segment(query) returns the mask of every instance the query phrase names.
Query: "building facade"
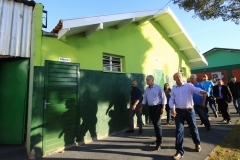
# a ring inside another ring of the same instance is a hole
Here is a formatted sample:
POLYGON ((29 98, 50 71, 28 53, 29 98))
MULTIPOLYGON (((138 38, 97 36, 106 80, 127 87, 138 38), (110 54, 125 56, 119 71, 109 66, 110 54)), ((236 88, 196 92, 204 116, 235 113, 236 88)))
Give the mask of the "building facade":
POLYGON ((240 80, 240 55, 240 51, 239 49, 221 48, 214 48, 210 50, 203 54, 206 59, 208 62, 208 66, 206 66, 191 68, 191 72, 195 74, 197 74, 198 80, 198 81, 202 81, 202 75, 207 74, 209 78, 209 79, 214 78, 218 79, 222 79, 225 85, 227 85, 227 83, 231 81, 231 77, 233 76, 237 77, 238 80, 240 80))
MULTIPOLYGON (((200 54, 182 26, 170 9, 155 10, 91 17, 67 20, 61 20, 51 34, 42 30, 43 5, 38 3, 30 10, 32 11, 30 47, 30 53, 28 58, 27 56, 26 72, 27 77, 25 95, 25 127, 21 127, 24 131, 24 140, 20 142, 25 144, 31 158, 47 155, 79 143, 87 143, 121 131, 128 127, 128 114, 131 85, 132 80, 137 80, 139 88, 143 91, 146 86, 145 79, 147 75, 154 75, 156 84, 162 85, 167 82, 171 85, 174 85, 173 74, 177 72, 181 73, 185 79, 190 75, 190 68, 207 65, 205 58, 200 54)), ((147 122, 149 118, 147 106, 143 110, 143 119, 147 122)), ((7 62, 7 60, 1 57, 0 61, 7 62)), ((7 71, 1 73, 6 75, 7 71)), ((12 1, 8 2, 17 3, 12 1)))

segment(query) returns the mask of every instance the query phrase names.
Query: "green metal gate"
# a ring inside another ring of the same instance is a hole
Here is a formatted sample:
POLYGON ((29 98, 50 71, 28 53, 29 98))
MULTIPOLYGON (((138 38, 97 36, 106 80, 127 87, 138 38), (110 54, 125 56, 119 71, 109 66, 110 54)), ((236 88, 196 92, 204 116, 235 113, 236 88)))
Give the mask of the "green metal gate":
POLYGON ((0 144, 22 144, 25 138, 25 134, 26 128, 25 129, 26 117, 26 109, 28 81, 28 69, 29 61, 28 59, 2 58, 0 61, 0 131, 0 144))
POLYGON ((78 101, 79 81, 79 64, 58 62, 49 61, 45 61, 45 86, 44 107, 44 118, 43 141, 43 149, 44 155, 50 154, 54 152, 60 148, 70 145, 74 143, 77 135, 77 128, 79 105, 78 101))

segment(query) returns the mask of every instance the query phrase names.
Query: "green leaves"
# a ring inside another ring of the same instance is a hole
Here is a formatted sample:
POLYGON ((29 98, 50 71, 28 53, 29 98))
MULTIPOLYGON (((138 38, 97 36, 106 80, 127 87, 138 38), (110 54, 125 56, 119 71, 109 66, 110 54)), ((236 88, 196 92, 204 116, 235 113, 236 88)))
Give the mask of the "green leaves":
POLYGON ((181 9, 183 9, 188 12, 193 10, 195 14, 193 15, 194 19, 196 17, 198 17, 203 20, 215 19, 220 17, 225 21, 231 20, 232 21, 236 24, 238 24, 240 23, 239 18, 240 20, 240 0, 172 0, 174 4, 178 4, 181 9))

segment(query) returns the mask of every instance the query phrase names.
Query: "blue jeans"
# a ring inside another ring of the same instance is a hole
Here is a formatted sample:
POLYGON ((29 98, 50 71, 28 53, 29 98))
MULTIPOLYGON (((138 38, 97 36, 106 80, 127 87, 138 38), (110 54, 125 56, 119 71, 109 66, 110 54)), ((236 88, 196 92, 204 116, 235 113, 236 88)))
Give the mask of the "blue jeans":
POLYGON ((207 113, 206 112, 206 107, 202 107, 201 105, 194 105, 194 108, 195 110, 198 114, 200 118, 200 119, 207 129, 210 129, 210 124, 207 113))
POLYGON ((149 106, 149 111, 150 115, 154 128, 155 132, 156 140, 157 145, 160 145, 161 144, 162 136, 161 118, 162 116, 160 112, 162 108, 162 105, 158 105, 154 106, 149 106))
POLYGON ((235 108, 238 113, 240 113, 240 98, 233 98, 233 103, 235 108))
POLYGON ((175 147, 176 151, 182 155, 184 155, 183 143, 184 139, 184 121, 186 120, 190 128, 190 132, 192 136, 192 139, 195 145, 200 145, 200 138, 197 126, 196 125, 196 115, 194 109, 187 109, 189 110, 183 109, 179 109, 177 108, 176 110, 177 114, 175 118, 176 130, 175 134, 176 138, 175 147))

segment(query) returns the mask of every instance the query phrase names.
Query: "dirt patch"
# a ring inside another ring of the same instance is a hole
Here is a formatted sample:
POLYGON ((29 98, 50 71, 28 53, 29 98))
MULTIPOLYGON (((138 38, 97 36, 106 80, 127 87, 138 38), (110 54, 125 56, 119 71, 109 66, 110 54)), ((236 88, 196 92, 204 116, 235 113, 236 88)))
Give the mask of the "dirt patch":
POLYGON ((238 122, 234 127, 223 140, 212 152, 206 160, 240 160, 240 119, 238 122))

